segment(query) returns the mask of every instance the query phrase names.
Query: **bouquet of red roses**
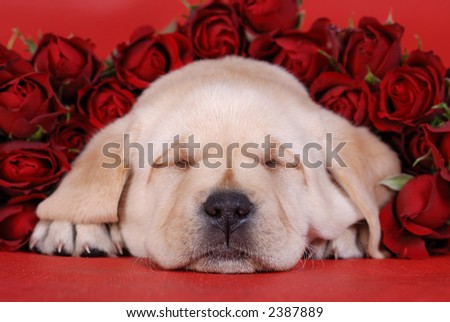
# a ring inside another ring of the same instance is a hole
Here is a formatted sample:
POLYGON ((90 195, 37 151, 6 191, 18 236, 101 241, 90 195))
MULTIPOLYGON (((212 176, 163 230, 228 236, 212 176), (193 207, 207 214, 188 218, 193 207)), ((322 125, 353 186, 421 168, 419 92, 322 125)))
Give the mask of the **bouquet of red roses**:
POLYGON ((325 18, 317 19, 307 31, 301 29, 300 3, 296 0, 273 0, 257 1, 235 0, 214 0, 198 6, 191 6, 188 18, 171 26, 165 33, 159 33, 149 26, 139 27, 128 40, 118 45, 104 63, 95 56, 93 43, 75 36, 65 37, 45 33, 36 45, 16 32, 14 37, 21 37, 30 47, 31 59, 25 59, 9 47, 0 46, 0 250, 14 251, 26 244, 37 219, 35 212, 36 205, 53 191, 63 175, 70 170, 70 163, 80 152, 95 132, 130 111, 137 96, 158 77, 195 60, 237 55, 259 59, 283 66, 308 87, 311 97, 317 102, 359 126, 367 126, 389 143, 402 159, 404 175, 381 182, 400 192, 380 211, 384 245, 399 257, 418 258, 450 251, 450 70, 446 70, 439 57, 432 52, 420 49, 407 53, 402 51, 401 42, 404 28, 390 19, 385 24, 372 17, 362 18, 356 27, 338 28, 325 18))

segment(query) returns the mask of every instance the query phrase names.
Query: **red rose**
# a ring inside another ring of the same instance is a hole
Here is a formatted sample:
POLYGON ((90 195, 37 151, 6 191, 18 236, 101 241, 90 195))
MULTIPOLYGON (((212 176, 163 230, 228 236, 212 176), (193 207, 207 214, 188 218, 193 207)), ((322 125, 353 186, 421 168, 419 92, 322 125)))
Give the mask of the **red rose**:
POLYGON ((430 145, 433 158, 436 168, 440 170, 441 176, 446 180, 450 182, 450 121, 447 121, 443 126, 436 128, 431 127, 428 124, 424 125, 425 136, 429 145, 430 145))
POLYGON ((364 79, 368 72, 368 67, 373 74, 379 78, 384 77, 385 73, 397 66, 400 65, 402 53, 400 43, 404 30, 402 26, 396 23, 383 25, 377 19, 370 17, 363 17, 359 23, 358 28, 348 30, 341 59, 342 63, 351 75, 360 79, 364 79))
POLYGON ((243 15, 245 25, 248 26, 251 31, 258 33, 266 33, 286 30, 289 29, 293 29, 299 24, 298 5, 298 0, 235 0, 233 2, 238 9, 243 15))
POLYGON ((212 3, 201 6, 193 11, 188 20, 185 27, 185 32, 191 40, 193 45, 194 53, 198 58, 216 58, 228 55, 244 55, 247 45, 247 41, 242 21, 234 9, 223 0, 213 0, 212 3))
POLYGON ((423 129, 420 127, 411 127, 399 134, 395 134, 388 136, 388 139, 399 153, 403 166, 403 171, 410 174, 415 175, 430 173, 433 171, 433 163, 430 145, 426 139, 423 129), (417 159, 423 159, 420 161, 414 166, 417 159))
POLYGON ((192 61, 192 49, 189 39, 183 35, 177 32, 168 34, 157 34, 152 26, 143 26, 135 31, 132 35, 128 44, 123 43, 118 46, 117 53, 114 57, 114 63, 117 73, 117 78, 132 89, 144 89, 155 79, 192 61))
POLYGON ((61 93, 62 101, 70 101, 74 100, 78 89, 85 85, 96 81, 100 75, 103 67, 101 61, 97 59, 93 52, 95 46, 89 41, 76 37, 70 37, 68 38, 57 36, 53 34, 45 34, 41 39, 32 60, 32 62, 37 71, 43 72, 49 74, 52 85, 57 93, 61 93))
POLYGON ((249 51, 249 55, 257 59, 264 60, 283 66, 308 86, 321 72, 332 70, 333 66, 330 64, 329 59, 319 52, 321 50, 334 58, 337 58, 338 50, 338 45, 336 33, 333 27, 327 19, 318 19, 312 26, 308 32, 302 32, 295 30, 288 31, 273 35, 266 34, 258 37, 250 44, 249 51))
POLYGON ((440 246, 437 252, 449 252, 450 248, 442 249, 442 244, 449 245, 448 240, 450 237, 450 226, 448 222, 450 219, 450 183, 442 179, 438 174, 432 175, 426 175, 418 176, 409 181, 392 201, 382 208, 380 215, 380 220, 383 233, 383 242, 387 248, 400 257, 405 258, 423 258, 436 251, 434 247, 440 246))
POLYGON ((3 70, 0 70, 0 131, 12 137, 22 139, 28 138, 40 128, 47 132, 51 131, 55 126, 58 116, 67 112, 66 111, 54 94, 47 75, 34 72, 33 67, 23 60, 19 59, 5 65, 3 70))
POLYGON ((368 123, 368 109, 376 103, 376 98, 372 94, 367 84, 362 80, 357 80, 343 74, 335 72, 324 72, 312 83, 309 90, 311 96, 316 102, 342 116, 351 122, 356 125, 364 125, 368 123))
POLYGON ((71 117, 69 121, 61 122, 57 125, 55 129, 51 134, 49 138, 49 141, 53 147, 57 148, 61 148, 66 155, 69 161, 71 161, 76 158, 90 139, 96 130, 92 125, 87 122, 81 120, 77 118, 71 117))
POLYGON ((61 176, 70 169, 70 165, 64 153, 51 148, 49 143, 20 141, 13 141, 0 144, 0 190, 10 196, 26 195, 39 192, 45 192, 60 180, 61 176))
POLYGON ((32 194, 34 195, 23 196, 12 198, 5 204, 0 206, 0 251, 15 251, 26 244, 38 220, 35 211, 37 204, 45 198, 45 195, 39 194, 32 194))
POLYGON ((414 51, 406 61, 404 65, 387 72, 380 85, 380 106, 372 109, 370 114, 372 121, 376 128, 382 131, 391 131, 399 133, 407 126, 415 126, 420 123, 428 121, 437 111, 432 109, 433 106, 441 102, 443 98, 443 84, 445 69, 439 57, 430 52, 414 51))
POLYGON ((88 119, 90 124, 97 128, 101 128, 116 119, 121 117, 129 112, 135 102, 135 98, 133 94, 114 78, 104 79, 104 80, 93 86, 88 86, 80 90, 76 107, 79 112, 88 119))

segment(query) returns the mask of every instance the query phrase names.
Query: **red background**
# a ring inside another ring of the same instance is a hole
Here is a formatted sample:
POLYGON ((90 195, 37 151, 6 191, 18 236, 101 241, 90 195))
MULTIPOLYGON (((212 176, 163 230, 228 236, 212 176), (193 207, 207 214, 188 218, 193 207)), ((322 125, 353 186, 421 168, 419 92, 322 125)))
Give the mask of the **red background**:
MULTIPOLYGON (((2 0, 0 8, 0 42, 6 44, 11 35, 11 29, 17 26, 23 34, 36 38, 38 33, 53 32, 62 35, 74 34, 86 38, 90 38, 97 46, 97 53, 99 57, 105 58, 108 54, 118 43, 127 39, 132 31, 138 26, 144 24, 151 24, 161 30, 175 18, 187 13, 187 9, 182 5, 181 0, 62 0, 58 1, 50 0, 2 0)), ((403 40, 404 48, 413 49, 417 47, 417 42, 414 35, 419 35, 422 40, 424 49, 428 50, 433 49, 443 60, 446 66, 450 66, 450 42, 447 35, 450 30, 450 1, 444 0, 326 0, 304 0, 302 8, 306 13, 306 19, 303 28, 307 28, 315 18, 324 16, 328 17, 341 28, 348 25, 349 18, 353 17, 356 25, 360 17, 367 15, 374 16, 381 20, 385 21, 391 9, 395 20, 406 27, 406 33, 403 40)), ((20 44, 16 43, 15 48, 20 50, 20 44)))

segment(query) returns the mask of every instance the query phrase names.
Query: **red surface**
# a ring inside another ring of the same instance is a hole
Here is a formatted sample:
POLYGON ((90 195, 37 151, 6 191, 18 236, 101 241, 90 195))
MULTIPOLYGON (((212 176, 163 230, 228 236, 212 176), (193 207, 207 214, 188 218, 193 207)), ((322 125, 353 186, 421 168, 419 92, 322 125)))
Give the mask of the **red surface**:
POLYGON ((257 274, 229 275, 207 274, 188 272, 160 271, 153 270, 146 266, 145 261, 134 258, 75 258, 55 257, 24 253, 0 253, 0 301, 450 301, 450 256, 429 258, 425 260, 401 260, 397 259, 375 260, 308 261, 304 267, 299 266, 288 272, 257 274))
MULTIPOLYGON (((57 1, 50 0, 2 0, 0 8, 0 43, 6 43, 11 35, 11 28, 18 27, 26 35, 35 37, 38 32, 53 32, 63 35, 75 34, 83 37, 92 39, 97 45, 97 52, 103 59, 120 42, 126 40, 136 27, 143 24, 152 24, 158 29, 162 29, 174 19, 187 12, 180 0, 64 0, 57 1)), ((413 35, 418 34, 423 42, 424 50, 433 49, 443 60, 446 65, 450 67, 450 48, 447 33, 450 28, 450 1, 436 0, 376 0, 304 0, 303 9, 306 13, 305 27, 309 26, 314 19, 324 16, 328 17, 340 27, 347 26, 350 16, 357 23, 360 17, 366 15, 374 16, 383 21, 387 18, 388 12, 392 9, 394 20, 404 25, 406 29, 403 43, 407 49, 414 49, 418 45, 413 35)))

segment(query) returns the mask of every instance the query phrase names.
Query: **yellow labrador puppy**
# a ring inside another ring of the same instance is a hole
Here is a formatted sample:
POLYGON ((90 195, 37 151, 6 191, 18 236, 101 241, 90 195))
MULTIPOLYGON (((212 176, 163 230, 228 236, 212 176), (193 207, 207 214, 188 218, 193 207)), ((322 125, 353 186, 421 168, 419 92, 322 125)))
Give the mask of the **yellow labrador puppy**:
POLYGON ((160 78, 142 94, 132 112, 108 126, 96 135, 73 165, 73 170, 65 177, 56 191, 38 207, 39 222, 32 236, 31 247, 48 254, 63 254, 76 256, 117 255, 127 248, 132 255, 147 258, 163 269, 187 269, 205 272, 238 273, 290 269, 304 256, 349 258, 366 256, 384 258, 379 246, 380 241, 379 208, 390 198, 390 191, 379 185, 379 181, 400 171, 398 158, 390 149, 365 128, 356 128, 340 117, 320 107, 309 98, 306 90, 294 77, 279 67, 244 58, 230 57, 222 59, 196 62, 160 78))

